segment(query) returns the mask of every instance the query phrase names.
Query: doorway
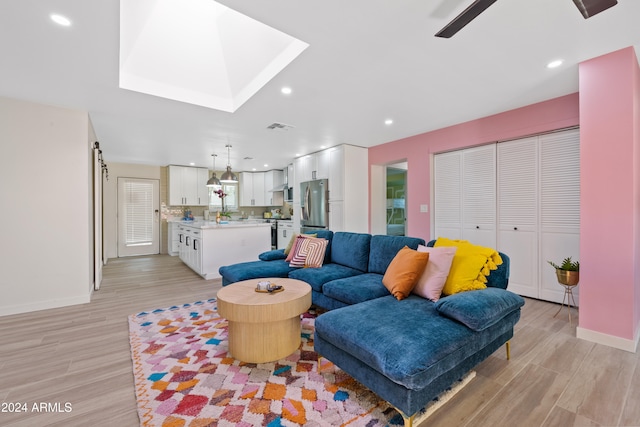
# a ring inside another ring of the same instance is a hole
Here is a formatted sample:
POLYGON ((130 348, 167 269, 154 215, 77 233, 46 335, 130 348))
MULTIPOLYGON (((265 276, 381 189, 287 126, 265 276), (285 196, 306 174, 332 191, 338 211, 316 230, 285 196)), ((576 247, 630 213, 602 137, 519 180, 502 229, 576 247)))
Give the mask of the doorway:
POLYGON ((386 166, 386 235, 402 236, 406 236, 406 200, 407 170, 408 166, 407 162, 401 162, 386 166))
POLYGON ((117 220, 118 236, 118 257, 135 256, 139 255, 158 254, 160 250, 159 228, 160 224, 159 211, 159 180, 134 178, 118 178, 118 190, 117 194, 118 204, 117 220))

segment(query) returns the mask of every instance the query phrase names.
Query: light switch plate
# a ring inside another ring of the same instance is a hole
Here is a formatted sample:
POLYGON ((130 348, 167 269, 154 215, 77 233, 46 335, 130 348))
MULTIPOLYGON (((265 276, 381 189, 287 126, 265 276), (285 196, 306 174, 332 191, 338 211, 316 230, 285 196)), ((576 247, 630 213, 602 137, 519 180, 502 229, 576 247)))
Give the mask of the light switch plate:
POLYGON ((421 204, 420 207, 420 212, 423 213, 428 213, 428 205, 426 204, 421 204))

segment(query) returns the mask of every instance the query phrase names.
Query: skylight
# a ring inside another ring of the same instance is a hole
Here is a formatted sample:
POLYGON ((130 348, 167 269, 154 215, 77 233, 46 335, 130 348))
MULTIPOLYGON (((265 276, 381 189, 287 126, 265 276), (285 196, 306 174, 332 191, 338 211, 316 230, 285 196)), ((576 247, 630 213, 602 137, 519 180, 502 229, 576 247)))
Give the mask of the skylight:
POLYGON ((229 112, 235 111, 307 48, 308 44, 235 11, 212 0, 156 0, 152 1, 120 0, 120 84, 121 88, 229 112))

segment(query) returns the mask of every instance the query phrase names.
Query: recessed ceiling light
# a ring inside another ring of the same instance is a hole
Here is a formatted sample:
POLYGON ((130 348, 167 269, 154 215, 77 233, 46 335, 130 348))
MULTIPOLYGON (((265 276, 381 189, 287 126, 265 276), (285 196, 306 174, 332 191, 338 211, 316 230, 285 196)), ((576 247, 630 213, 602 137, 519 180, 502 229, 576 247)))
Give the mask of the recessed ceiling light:
POLYGON ((257 169, 256 168, 252 168, 252 171, 256 171, 257 169))
POLYGON ((327 147, 325 145, 321 145, 320 147, 321 149, 325 149, 327 147))
POLYGON ((386 119, 384 123, 386 124, 384 125, 389 125, 393 124, 393 120, 391 119, 386 119))
POLYGON ((50 17, 54 22, 62 26, 69 26, 71 25, 71 21, 66 17, 62 15, 56 14, 51 14, 50 17))
POLYGON ((268 164, 265 164, 263 165, 265 168, 269 166, 268 164))
POLYGON ((189 166, 193 166, 196 164, 193 162, 188 163, 191 165, 189 166))
POLYGON ((295 156, 295 157, 299 157, 302 155, 300 153, 296 153, 295 156))
POLYGON ((281 89, 281 93, 286 94, 284 95, 288 95, 292 93, 292 89, 289 87, 284 87, 281 89))
POLYGON ((556 68, 563 64, 563 60, 555 60, 553 61, 552 61, 547 64, 547 68, 556 68))

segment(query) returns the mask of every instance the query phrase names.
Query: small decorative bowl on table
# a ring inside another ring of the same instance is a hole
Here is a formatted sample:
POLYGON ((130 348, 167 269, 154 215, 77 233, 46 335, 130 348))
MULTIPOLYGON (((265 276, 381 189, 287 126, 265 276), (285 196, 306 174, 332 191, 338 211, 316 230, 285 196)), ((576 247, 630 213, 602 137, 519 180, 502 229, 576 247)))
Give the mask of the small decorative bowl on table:
POLYGON ((256 292, 267 293, 273 293, 280 292, 284 291, 284 287, 281 285, 279 285, 269 281, 262 281, 258 282, 255 290, 256 292))

